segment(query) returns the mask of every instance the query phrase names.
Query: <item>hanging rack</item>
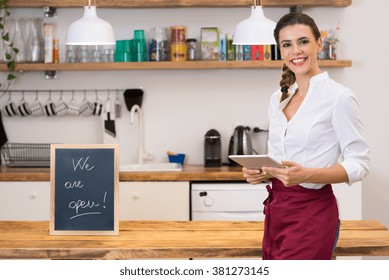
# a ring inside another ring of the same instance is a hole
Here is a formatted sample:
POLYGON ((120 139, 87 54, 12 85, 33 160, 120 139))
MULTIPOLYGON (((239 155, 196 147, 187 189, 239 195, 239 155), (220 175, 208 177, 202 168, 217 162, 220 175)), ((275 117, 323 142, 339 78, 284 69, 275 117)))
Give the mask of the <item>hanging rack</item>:
POLYGON ((19 93, 23 92, 28 93, 35 93, 37 92, 50 94, 48 93, 52 92, 61 93, 59 92, 67 93, 78 92, 84 94, 84 92, 102 93, 107 93, 107 91, 111 92, 112 90, 113 94, 116 91, 123 91, 126 89, 41 89, 43 90, 37 89, 30 90, 32 89, 28 90, 0 90, 0 93, 5 93, 3 94, 10 93, 8 94, 15 93, 19 93))
POLYGON ((12 99, 13 95, 18 96, 23 92, 25 96, 33 93, 37 97, 40 95, 62 96, 67 93, 72 95, 79 94, 86 96, 89 94, 99 96, 99 95, 103 96, 107 95, 107 96, 111 95, 115 95, 119 92, 124 92, 126 89, 41 89, 43 90, 37 89, 30 89, 26 90, 0 90, 0 101, 2 101, 3 97, 8 94, 8 99, 12 99))

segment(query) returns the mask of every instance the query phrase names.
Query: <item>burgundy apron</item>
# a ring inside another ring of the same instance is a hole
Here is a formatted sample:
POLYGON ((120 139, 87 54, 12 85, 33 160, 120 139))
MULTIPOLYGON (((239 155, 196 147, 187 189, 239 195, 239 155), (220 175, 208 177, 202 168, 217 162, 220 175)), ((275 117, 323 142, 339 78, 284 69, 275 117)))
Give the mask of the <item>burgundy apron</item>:
POLYGON ((281 181, 277 179, 272 179, 272 188, 266 186, 269 193, 268 198, 264 201, 265 224, 265 228, 262 246, 262 258, 266 260, 318 260, 331 259, 332 254, 337 234, 339 220, 337 203, 330 184, 325 185, 322 189, 308 189, 298 185, 289 187, 285 187, 281 181))

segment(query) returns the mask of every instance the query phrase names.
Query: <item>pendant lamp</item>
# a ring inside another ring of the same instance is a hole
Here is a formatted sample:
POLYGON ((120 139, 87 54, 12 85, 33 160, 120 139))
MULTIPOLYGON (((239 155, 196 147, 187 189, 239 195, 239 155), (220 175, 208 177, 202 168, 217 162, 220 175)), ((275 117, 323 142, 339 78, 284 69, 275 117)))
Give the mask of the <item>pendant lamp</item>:
POLYGON ((242 21, 236 26, 234 34, 233 43, 235 45, 259 45, 276 44, 273 34, 276 24, 277 23, 266 18, 259 0, 254 0, 253 6, 251 8, 251 13, 250 17, 242 21))
POLYGON ((84 13, 83 17, 75 21, 69 26, 66 39, 66 45, 111 45, 115 44, 114 32, 112 27, 107 21, 103 20, 97 16, 96 6, 91 6, 91 0, 88 0, 88 6, 84 6, 84 13))

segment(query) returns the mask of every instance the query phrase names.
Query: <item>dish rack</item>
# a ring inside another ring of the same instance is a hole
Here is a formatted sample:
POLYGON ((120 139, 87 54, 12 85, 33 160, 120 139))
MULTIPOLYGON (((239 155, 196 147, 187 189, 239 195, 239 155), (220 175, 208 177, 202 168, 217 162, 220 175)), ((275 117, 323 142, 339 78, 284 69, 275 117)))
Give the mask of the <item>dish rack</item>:
POLYGON ((40 143, 7 143, 3 145, 1 151, 2 155, 7 167, 50 167, 50 144, 40 143))

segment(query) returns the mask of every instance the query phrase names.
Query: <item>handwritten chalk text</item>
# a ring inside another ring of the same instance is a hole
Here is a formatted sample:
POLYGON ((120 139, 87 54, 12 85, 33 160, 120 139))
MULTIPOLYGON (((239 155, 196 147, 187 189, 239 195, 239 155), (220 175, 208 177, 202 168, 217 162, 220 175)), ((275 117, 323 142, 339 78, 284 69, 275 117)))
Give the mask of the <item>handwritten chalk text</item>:
POLYGON ((88 162, 89 158, 89 156, 86 158, 80 158, 76 163, 74 159, 72 160, 73 164, 73 170, 76 171, 78 167, 79 168, 82 170, 90 171, 91 170, 94 168, 94 165, 90 165, 88 162))
POLYGON ((74 181, 73 183, 68 181, 67 180, 64 185, 66 189, 81 188, 83 188, 84 184, 83 186, 82 181, 74 181))

